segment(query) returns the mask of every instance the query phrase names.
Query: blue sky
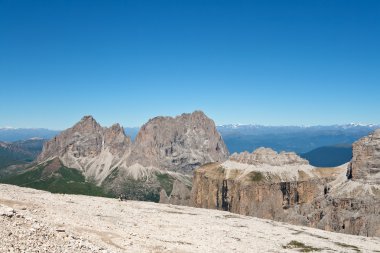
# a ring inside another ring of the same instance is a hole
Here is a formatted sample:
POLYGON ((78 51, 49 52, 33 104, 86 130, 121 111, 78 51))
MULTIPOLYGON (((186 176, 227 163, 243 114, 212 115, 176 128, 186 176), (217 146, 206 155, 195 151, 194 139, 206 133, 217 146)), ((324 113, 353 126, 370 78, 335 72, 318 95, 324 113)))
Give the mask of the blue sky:
POLYGON ((56 129, 64 129, 72 125, 84 115, 92 114, 103 126, 118 122, 125 126, 137 126, 158 115, 174 115, 201 109, 219 124, 236 123, 255 123, 271 125, 304 125, 346 123, 353 122, 380 123, 380 1, 353 0, 277 1, 266 0, 260 1, 185 1, 93 1, 28 1, 0 0, 0 126, 29 127, 44 127, 56 129))

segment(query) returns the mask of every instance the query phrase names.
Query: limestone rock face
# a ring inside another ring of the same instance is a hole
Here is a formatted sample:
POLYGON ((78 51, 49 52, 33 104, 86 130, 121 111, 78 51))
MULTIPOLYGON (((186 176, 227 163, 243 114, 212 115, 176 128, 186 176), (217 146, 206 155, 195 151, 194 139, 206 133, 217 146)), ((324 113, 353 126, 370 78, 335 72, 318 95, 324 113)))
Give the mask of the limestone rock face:
MULTIPOLYGON (((348 164, 333 168, 316 168, 308 164, 294 154, 278 153, 268 149, 259 149, 252 153, 234 154, 226 161, 222 163, 213 163, 202 166, 195 171, 191 196, 191 206, 217 209, 295 224, 314 227, 331 231, 368 236, 380 236, 380 185, 348 180, 345 175, 348 164)), ((372 138, 365 145, 372 147, 375 142, 372 138)), ((366 162, 371 163, 371 159, 366 162)), ((377 150, 373 148, 369 150, 377 150)))
POLYGON ((177 172, 190 173, 196 168, 206 163, 224 161, 228 158, 228 151, 220 135, 217 131, 214 122, 206 116, 203 112, 197 111, 190 114, 183 114, 174 118, 170 117, 157 117, 142 126, 137 136, 130 156, 128 159, 128 165, 132 165, 138 163, 144 166, 150 166, 177 172))
POLYGON ((353 158, 348 169, 347 176, 351 179, 355 181, 372 184, 380 184, 380 128, 370 135, 363 138, 353 144, 353 158))

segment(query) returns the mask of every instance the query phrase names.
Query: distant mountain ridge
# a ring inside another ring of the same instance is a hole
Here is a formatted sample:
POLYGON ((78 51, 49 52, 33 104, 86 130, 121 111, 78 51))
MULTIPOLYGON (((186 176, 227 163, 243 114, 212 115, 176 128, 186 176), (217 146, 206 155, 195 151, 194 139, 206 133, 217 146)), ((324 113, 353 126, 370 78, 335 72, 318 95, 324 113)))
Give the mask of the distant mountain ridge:
POLYGON ((42 139, 29 139, 29 140, 13 142, 12 143, 0 142, 0 167, 7 165, 12 165, 18 163, 30 162, 34 160, 38 156, 41 151, 43 144, 46 140, 42 139))
POLYGON ((7 127, 5 128, 0 128, 0 141, 7 142, 23 141, 26 140, 34 138, 49 139, 50 139, 56 135, 61 131, 57 130, 53 130, 42 128, 11 128, 7 127))
POLYGON ((218 131, 220 132, 228 148, 231 153, 235 152, 252 151, 260 147, 269 147, 277 151, 292 151, 299 154, 306 153, 319 147, 330 146, 343 143, 351 144, 355 141, 367 135, 380 127, 380 125, 368 124, 362 124, 350 123, 352 124, 324 126, 274 126, 252 125, 242 125, 234 124, 217 126, 218 131))
MULTIPOLYGON (((311 164, 318 166, 336 166, 338 161, 348 161, 350 150, 346 148, 331 148, 337 145, 344 143, 348 145, 372 132, 380 126, 375 124, 369 124, 351 123, 350 124, 323 126, 267 126, 256 124, 250 124, 246 125, 238 124, 221 125, 216 127, 231 153, 247 151, 250 152, 260 147, 268 147, 278 152, 282 151, 295 152, 300 155, 309 159, 311 164), (332 150, 335 152, 329 152, 326 150, 332 150)), ((51 139, 62 131, 41 128, 33 129, 22 128, 18 129, 10 128, 0 128, 0 141, 9 142, 17 140, 22 140, 36 138, 51 139)), ((124 127, 125 134, 129 136, 133 143, 140 129, 139 127, 124 127)))

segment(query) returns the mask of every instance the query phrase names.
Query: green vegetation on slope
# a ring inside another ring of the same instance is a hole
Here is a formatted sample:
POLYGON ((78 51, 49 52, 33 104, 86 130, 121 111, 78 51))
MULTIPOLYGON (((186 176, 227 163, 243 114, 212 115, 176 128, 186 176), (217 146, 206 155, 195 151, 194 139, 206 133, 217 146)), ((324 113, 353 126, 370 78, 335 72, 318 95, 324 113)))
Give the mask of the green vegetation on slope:
POLYGON ((81 172, 75 169, 69 168, 62 166, 52 173, 45 175, 45 169, 47 165, 41 165, 21 174, 9 177, 0 181, 1 183, 12 184, 20 186, 33 188, 42 190, 46 190, 55 193, 78 194, 96 196, 109 196, 103 190, 103 189, 91 183, 87 182, 81 172))
POLYGON ((285 246, 282 247, 285 249, 298 249, 298 251, 303 252, 315 252, 323 250, 319 248, 315 248, 311 246, 305 245, 304 243, 297 241, 293 240, 285 246))
POLYGON ((253 181, 258 182, 262 180, 263 180, 264 177, 262 173, 260 172, 254 172, 256 171, 252 172, 249 175, 250 179, 253 181))
POLYGON ((156 176, 161 186, 165 191, 168 197, 170 195, 173 189, 173 186, 174 178, 168 174, 165 174, 157 173, 156 176))
POLYGON ((136 179, 132 176, 121 171, 116 168, 103 182, 102 187, 111 194, 115 196, 122 194, 128 199, 134 200, 145 201, 159 202, 160 198, 160 192, 163 188, 169 196, 172 191, 174 180, 175 180, 170 174, 157 172, 150 175, 146 176, 136 179))

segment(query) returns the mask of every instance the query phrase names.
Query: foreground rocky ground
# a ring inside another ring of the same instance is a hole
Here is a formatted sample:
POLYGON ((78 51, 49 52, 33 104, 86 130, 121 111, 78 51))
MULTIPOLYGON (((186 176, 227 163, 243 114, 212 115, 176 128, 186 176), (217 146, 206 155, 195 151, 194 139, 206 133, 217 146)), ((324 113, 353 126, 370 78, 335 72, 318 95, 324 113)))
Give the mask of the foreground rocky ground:
POLYGON ((278 222, 233 214, 227 212, 153 203, 132 201, 122 202, 112 199, 74 195, 53 194, 32 189, 8 185, 0 185, 0 252, 158 252, 303 252, 317 251, 322 252, 380 252, 380 238, 365 237, 334 233, 316 229, 296 226, 278 222))

